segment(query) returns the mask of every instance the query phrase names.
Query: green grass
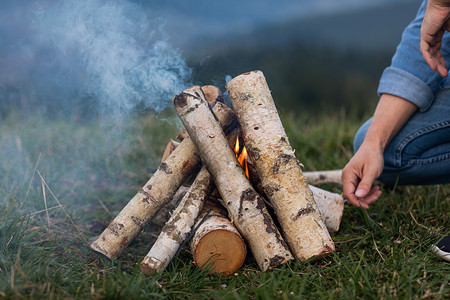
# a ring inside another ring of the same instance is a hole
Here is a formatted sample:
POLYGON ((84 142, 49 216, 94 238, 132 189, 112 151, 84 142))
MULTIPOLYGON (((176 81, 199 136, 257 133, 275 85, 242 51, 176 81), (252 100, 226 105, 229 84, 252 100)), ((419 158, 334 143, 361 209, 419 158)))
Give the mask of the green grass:
MULTIPOLYGON (((148 178, 158 162, 168 140, 175 137, 179 129, 170 119, 162 121, 152 115, 138 117, 122 131, 105 135, 105 128, 95 122, 80 123, 75 120, 46 120, 10 115, 0 126, 0 298, 58 299, 63 298, 123 299, 176 298, 207 299, 211 298, 240 299, 362 298, 366 299, 417 298, 448 299, 450 295, 450 264, 440 260, 430 253, 430 243, 436 238, 450 233, 450 189, 448 185, 417 187, 382 187, 383 195, 366 213, 360 209, 346 205, 340 231, 332 235, 337 247, 336 253, 315 262, 300 263, 292 262, 269 272, 260 272, 250 256, 242 268, 232 276, 210 275, 194 266, 187 250, 171 263, 165 272, 151 276, 145 276, 138 271, 138 265, 154 241, 167 213, 161 212, 115 262, 107 261, 90 251, 88 240, 96 236, 122 208, 148 178)), ((341 113, 330 116, 320 115, 316 116, 281 114, 292 145, 307 170, 334 169, 343 167, 352 154, 352 138, 362 120, 341 113)), ((337 186, 324 186, 330 190, 341 192, 337 186)))

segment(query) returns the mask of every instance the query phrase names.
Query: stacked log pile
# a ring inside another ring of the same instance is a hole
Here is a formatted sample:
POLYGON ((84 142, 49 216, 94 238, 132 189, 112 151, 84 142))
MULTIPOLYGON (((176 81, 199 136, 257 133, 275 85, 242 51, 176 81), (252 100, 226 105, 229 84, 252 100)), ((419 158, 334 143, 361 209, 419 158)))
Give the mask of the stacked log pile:
POLYGON ((212 86, 194 86, 173 97, 172 102, 187 131, 182 135, 180 143, 169 141, 162 163, 150 179, 130 201, 97 239, 91 244, 91 248, 111 259, 116 259, 158 211, 184 188, 188 177, 195 178, 140 266, 141 271, 148 274, 164 270, 186 239, 193 237, 190 244, 195 263, 200 267, 208 267, 211 272, 231 274, 243 264, 248 247, 261 271, 266 271, 294 259, 301 261, 316 259, 335 250, 334 244, 329 233, 338 231, 343 211, 343 197, 308 184, 330 182, 339 184, 340 171, 304 174, 285 133, 263 74, 259 70, 239 75, 226 85, 235 111, 227 107, 219 90, 212 86), (249 158, 239 158, 233 150, 237 139, 244 142, 249 158), (247 173, 242 166, 243 159, 248 166, 247 173))

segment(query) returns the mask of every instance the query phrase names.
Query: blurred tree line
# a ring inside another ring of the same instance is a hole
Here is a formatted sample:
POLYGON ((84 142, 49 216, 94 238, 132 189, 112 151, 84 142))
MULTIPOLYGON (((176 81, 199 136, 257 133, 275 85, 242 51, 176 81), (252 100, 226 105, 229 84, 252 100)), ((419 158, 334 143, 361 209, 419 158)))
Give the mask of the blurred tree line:
POLYGON ((258 69, 264 72, 276 103, 280 110, 293 112, 332 113, 338 110, 345 110, 347 114, 366 115, 372 112, 378 100, 376 91, 379 79, 384 69, 390 64, 391 52, 387 50, 371 51, 366 51, 336 49, 331 46, 308 46, 300 44, 294 44, 287 47, 250 47, 224 51, 203 60, 194 70, 194 77, 198 84, 216 84, 223 90, 226 75, 233 77, 245 72, 258 69))
MULTIPOLYGON (((214 84, 224 91, 225 79, 228 75, 230 78, 251 70, 263 70, 276 103, 280 111, 322 113, 333 113, 339 110, 345 110, 347 115, 352 114, 358 116, 366 115, 372 112, 378 99, 376 92, 379 78, 385 68, 390 64, 391 52, 387 50, 371 51, 365 51, 336 49, 332 46, 308 46, 301 44, 291 44, 285 47, 258 46, 252 45, 230 48, 202 58, 186 55, 187 64, 193 67, 192 84, 214 84)), ((27 113, 39 113, 53 115, 76 115, 85 118, 93 118, 96 114, 94 101, 68 93, 60 96, 60 100, 56 97, 42 99, 34 91, 31 85, 16 87, 0 88, 0 115, 5 116, 8 112, 18 110, 27 113), (68 97, 74 100, 67 101, 68 97)))

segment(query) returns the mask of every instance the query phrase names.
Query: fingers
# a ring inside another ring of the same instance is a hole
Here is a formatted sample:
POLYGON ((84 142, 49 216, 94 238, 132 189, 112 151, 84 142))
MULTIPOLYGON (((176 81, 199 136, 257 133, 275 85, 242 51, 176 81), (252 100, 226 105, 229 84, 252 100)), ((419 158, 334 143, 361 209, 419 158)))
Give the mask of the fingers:
POLYGON ((382 193, 379 187, 375 186, 371 187, 374 180, 376 176, 372 175, 366 175, 360 180, 358 176, 354 173, 348 170, 344 169, 342 175, 344 194, 347 199, 349 203, 357 207, 368 209, 370 204, 374 202, 379 198, 382 193))
POLYGON ((423 57, 426 62, 430 67, 432 70, 436 71, 443 77, 447 77, 448 73, 446 66, 446 64, 441 52, 440 48, 440 44, 433 47, 430 46, 430 44, 423 40, 422 40, 420 44, 420 49, 423 57))
POLYGON ((357 175, 352 171, 347 168, 344 168, 342 174, 343 187, 344 195, 352 205, 359 207, 360 205, 355 194, 356 189, 358 182, 359 184, 359 179, 357 175))
MULTIPOLYGON (((424 20, 421 30, 420 51, 424 59, 431 69, 438 72, 442 77, 446 77, 449 74, 446 68, 446 64, 441 52, 442 40, 445 30, 440 24, 439 26, 432 22, 424 20)), ((445 22, 444 18, 441 22, 445 22)))
POLYGON ((361 198, 366 197, 371 189, 373 182, 376 178, 377 177, 375 173, 373 172, 367 172, 362 178, 358 185, 355 193, 356 197, 361 198))

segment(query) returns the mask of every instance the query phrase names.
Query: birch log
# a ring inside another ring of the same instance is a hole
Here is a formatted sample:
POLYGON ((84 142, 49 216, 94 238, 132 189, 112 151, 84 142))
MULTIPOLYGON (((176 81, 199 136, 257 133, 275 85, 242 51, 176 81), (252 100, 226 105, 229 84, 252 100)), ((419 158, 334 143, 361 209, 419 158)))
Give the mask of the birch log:
POLYGON ((323 220, 329 232, 338 232, 339 228, 343 214, 344 208, 344 201, 343 197, 339 194, 330 192, 316 187, 312 185, 308 185, 313 194, 314 199, 316 203, 321 214, 323 220))
POLYGON ((231 219, 243 236, 248 242, 254 257, 260 269, 264 271, 277 266, 292 259, 292 255, 269 214, 261 198, 252 187, 244 173, 221 128, 208 106, 203 93, 199 87, 193 87, 176 96, 172 100, 178 115, 196 146, 202 158, 202 162, 208 169, 214 180, 216 186, 227 207, 231 219))
POLYGON ((246 254, 246 244, 236 228, 227 217, 225 209, 215 202, 210 200, 206 202, 198 219, 197 224, 201 221, 203 221, 195 233, 190 243, 191 251, 194 257, 194 261, 198 267, 206 268, 210 268, 210 273, 219 273, 227 275, 231 275, 238 269, 239 269, 245 260, 246 254), (204 217, 209 210, 211 210, 205 220, 204 217))
POLYGON ((261 178, 263 189, 273 206, 287 242, 296 258, 302 261, 315 257, 321 256, 334 251, 335 246, 323 221, 312 194, 301 171, 300 164, 296 158, 293 150, 289 143, 264 77, 261 71, 253 71, 239 76, 228 82, 226 86, 242 130, 249 155, 261 178))
POLYGON ((168 221, 165 225, 153 246, 140 265, 141 272, 148 274, 164 270, 170 262, 180 246, 189 234, 204 203, 211 192, 213 186, 211 176, 205 167, 203 166, 190 188, 177 207, 168 221))
MULTIPOLYGON (((317 187, 311 185, 311 182, 309 182, 309 178, 306 178, 310 188, 313 194, 314 199, 317 205, 320 212, 322 218, 329 232, 337 232, 342 218, 344 207, 344 201, 343 197, 339 194, 330 192, 317 187)), ((267 198, 267 197, 263 189, 263 185, 254 165, 249 158, 248 163, 248 168, 250 175, 250 180, 252 184, 256 191, 267 198)), ((271 208, 273 206, 270 204, 271 208)))
POLYGON ((162 206, 168 202, 179 188, 183 182, 200 163, 200 159, 196 152, 196 148, 190 139, 186 138, 159 167, 150 179, 138 192, 122 210, 97 239, 91 244, 91 248, 111 259, 117 258, 121 253, 144 227, 162 206))
MULTIPOLYGON (((164 162, 160 166, 150 179, 129 202, 96 240, 91 244, 91 248, 111 259, 116 259, 129 244, 151 219, 161 207, 169 201, 181 185, 193 172, 199 166, 200 160, 197 149, 188 135, 183 135, 183 140, 164 162)), ((214 101, 210 101, 214 114, 226 131, 232 132, 238 123, 233 112, 229 109, 225 109, 220 102, 217 106, 214 101)))
POLYGON ((304 172, 303 175, 305 176, 308 183, 314 185, 318 185, 326 183, 340 185, 338 186, 342 186, 342 181, 341 177, 342 173, 342 170, 329 170, 325 171, 320 171, 304 172))

